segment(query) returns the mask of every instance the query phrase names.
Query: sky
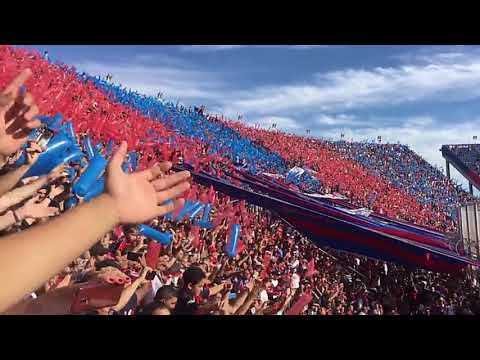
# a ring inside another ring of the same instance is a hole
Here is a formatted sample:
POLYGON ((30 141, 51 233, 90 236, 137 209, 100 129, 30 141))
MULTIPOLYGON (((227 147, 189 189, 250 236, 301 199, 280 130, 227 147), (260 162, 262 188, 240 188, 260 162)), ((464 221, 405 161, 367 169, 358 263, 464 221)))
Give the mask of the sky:
MULTIPOLYGON (((439 150, 442 144, 472 143, 474 134, 480 137, 480 46, 402 46, 242 45, 208 45, 120 46, 60 46, 40 45, 26 47, 48 52, 51 59, 59 60, 95 75, 113 74, 113 81, 149 95, 156 95, 160 90, 167 99, 194 106, 205 105, 210 114, 223 114, 236 120, 240 114, 245 122, 267 127, 276 122, 278 129, 303 135, 310 129, 310 136, 336 140, 344 133, 346 139, 356 141, 376 139, 380 135, 383 142, 407 144, 428 161, 445 169, 445 163, 439 150)), ((452 167, 452 176, 466 188, 466 182, 452 167)))

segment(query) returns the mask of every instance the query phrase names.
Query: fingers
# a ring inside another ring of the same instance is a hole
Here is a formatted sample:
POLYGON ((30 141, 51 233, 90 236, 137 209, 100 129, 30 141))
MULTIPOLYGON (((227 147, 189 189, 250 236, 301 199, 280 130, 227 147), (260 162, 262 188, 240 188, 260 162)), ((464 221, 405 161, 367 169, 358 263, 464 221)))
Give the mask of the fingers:
POLYGON ((46 213, 48 217, 54 216, 58 214, 58 209, 54 207, 48 207, 46 213))
POLYGON ((22 71, 7 87, 3 92, 4 95, 8 95, 11 97, 16 98, 18 95, 21 86, 29 79, 32 74, 31 70, 27 68, 22 71))
POLYGON ((158 209, 157 216, 162 216, 183 207, 184 205, 184 199, 177 199, 165 205, 159 206, 158 205, 158 209))
POLYGON ((1 108, 8 107, 13 103, 14 99, 14 98, 8 95, 2 94, 0 94, 0 106, 1 108))
POLYGON ((151 181, 162 175, 163 173, 159 165, 156 165, 151 168, 144 171, 143 174, 145 176, 146 180, 151 181))
POLYGON ((148 181, 151 181, 170 170, 172 166, 172 162, 163 162, 159 164, 157 164, 151 168, 141 172, 141 175, 145 177, 148 181))
POLYGON ((185 182, 186 180, 190 178, 190 173, 187 171, 183 171, 181 172, 175 173, 164 177, 164 178, 159 179, 152 182, 153 187, 154 186, 155 191, 161 191, 165 189, 167 189, 181 182, 185 182))
POLYGON ((27 151, 31 149, 32 150, 38 152, 42 152, 43 150, 41 146, 37 143, 33 141, 29 143, 29 149, 27 149, 27 151))
POLYGON ((24 117, 27 122, 38 122, 42 123, 37 119, 32 119, 35 117, 39 114, 39 109, 37 105, 33 104, 32 106, 31 104, 29 110, 25 113, 24 117))
POLYGON ((121 168, 123 161, 124 161, 127 154, 127 142, 123 141, 120 146, 111 158, 108 167, 110 172, 111 171, 122 171, 121 168))
POLYGON ((168 200, 172 199, 176 199, 178 197, 182 195, 190 188, 190 184, 186 182, 183 182, 167 190, 162 191, 157 193, 157 202, 159 203, 163 203, 168 200))
POLYGON ((29 108, 33 106, 34 104, 34 99, 32 94, 30 93, 26 93, 23 97, 22 99, 22 96, 19 97, 20 103, 29 108))
POLYGON ((42 125, 41 121, 37 120, 31 120, 33 121, 28 121, 25 125, 25 127, 31 130, 38 128, 42 125))

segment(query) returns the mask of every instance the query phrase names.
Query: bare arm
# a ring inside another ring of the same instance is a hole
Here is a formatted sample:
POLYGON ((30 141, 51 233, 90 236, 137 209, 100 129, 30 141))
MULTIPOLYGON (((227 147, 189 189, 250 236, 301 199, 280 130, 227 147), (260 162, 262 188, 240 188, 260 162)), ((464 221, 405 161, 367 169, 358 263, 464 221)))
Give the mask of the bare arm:
POLYGON ((248 254, 243 257, 245 258, 243 258, 238 262, 237 266, 241 266, 243 263, 249 259, 249 255, 248 254))
POLYGON ((209 296, 214 296, 223 290, 225 285, 223 282, 222 284, 214 286, 210 288, 209 289, 209 296))
POLYGON ((292 299, 296 293, 297 291, 297 289, 294 289, 288 296, 285 301, 280 311, 283 314, 289 305, 292 299))
POLYGON ((31 165, 22 165, 15 169, 10 171, 6 174, 0 177, 0 196, 1 196, 7 193, 19 182, 22 177, 29 169, 31 165))
POLYGON ((0 217, 0 230, 3 230, 16 223, 15 217, 13 213, 13 211, 8 211, 7 213, 1 216, 0 217))
POLYGON ((94 245, 98 238, 115 226, 119 222, 113 199, 106 194, 101 196, 72 210, 53 220, 28 229, 22 232, 7 236, 0 241, 0 283, 4 284, 0 294, 0 311, 4 310, 10 305, 21 299, 24 295, 40 287, 46 279, 51 278, 74 259, 79 256, 87 249, 94 245), (16 279, 15 283, 10 279, 16 279))
POLYGON ((150 269, 147 266, 143 271, 139 278, 136 279, 136 280, 123 290, 121 295, 119 301, 112 309, 116 311, 119 311, 125 307, 130 299, 135 293, 145 279, 146 274, 147 274, 150 269))
POLYGON ((253 291, 248 294, 246 299, 242 305, 240 306, 235 314, 236 315, 245 315, 255 300, 256 296, 258 296, 258 292, 255 288, 253 291))
POLYGON ((171 169, 171 163, 164 163, 147 170, 127 175, 121 169, 121 165, 126 155, 127 147, 125 141, 110 160, 107 171, 106 192, 93 200, 82 204, 59 217, 19 233, 4 237, 0 242, 0 283, 5 284, 0 291, 0 313, 26 295, 40 287, 47 279, 51 278, 93 245, 107 232, 120 223, 139 223, 170 212, 183 205, 183 200, 175 200, 173 204, 159 205, 170 199, 178 197, 188 189, 189 185, 186 181, 191 174, 187 172, 178 173, 159 178, 160 174, 171 169))
POLYGON ((58 177, 61 175, 64 169, 63 163, 51 171, 48 175, 40 177, 26 185, 17 188, 0 197, 0 212, 4 211, 10 207, 15 205, 32 196, 39 190, 50 182, 54 181, 58 177))
POLYGON ((235 314, 239 309, 245 302, 247 299, 249 295, 250 291, 248 289, 244 291, 243 291, 241 295, 236 299, 235 299, 234 303, 231 307, 232 314, 235 314))
POLYGON ((137 303, 139 304, 143 304, 146 296, 151 290, 152 292, 152 283, 153 282, 149 281, 143 285, 136 291, 137 299, 137 303))

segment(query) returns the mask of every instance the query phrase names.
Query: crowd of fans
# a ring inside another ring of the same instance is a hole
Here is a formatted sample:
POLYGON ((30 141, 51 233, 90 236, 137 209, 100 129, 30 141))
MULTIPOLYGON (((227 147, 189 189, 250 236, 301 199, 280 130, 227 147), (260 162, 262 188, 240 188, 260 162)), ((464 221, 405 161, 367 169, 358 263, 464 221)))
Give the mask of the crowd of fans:
MULTIPOLYGON (((281 174, 295 165, 312 169, 320 181, 319 193, 343 193, 355 204, 369 207, 388 216, 399 217, 442 230, 447 219, 416 201, 413 196, 400 191, 391 184, 370 173, 347 156, 340 156, 332 150, 332 145, 281 133, 256 130, 214 119, 207 120, 197 111, 170 104, 160 107, 149 98, 125 90, 108 93, 107 82, 101 92, 87 74, 80 76, 64 65, 47 63, 40 55, 9 47, 0 47, 0 89, 5 88, 22 69, 32 68, 32 75, 25 83, 28 93, 22 95, 23 107, 0 103, 0 113, 24 119, 29 126, 13 130, 6 116, 0 123, 0 153, 4 155, 0 187, 1 227, 4 244, 12 244, 12 234, 34 234, 27 229, 44 229, 50 224, 61 226, 60 220, 79 216, 81 208, 92 210, 100 201, 85 202, 81 199, 77 209, 67 210, 65 205, 71 194, 72 185, 82 173, 70 178, 67 164, 58 167, 43 177, 21 179, 45 149, 41 144, 27 140, 28 129, 41 126, 33 117, 39 113, 51 115, 60 112, 73 122, 79 144, 88 134, 95 144, 113 139, 117 146, 125 138, 129 149, 138 153, 138 173, 123 176, 131 181, 128 188, 140 199, 135 203, 113 185, 127 148, 124 144, 110 157, 103 148, 100 152, 110 160, 105 191, 109 197, 121 199, 124 213, 108 227, 97 231, 102 233, 76 255, 36 286, 25 286, 22 300, 11 298, 8 306, 1 304, 6 313, 71 313, 58 304, 59 295, 94 281, 120 285, 121 290, 114 305, 96 307, 78 313, 105 315, 168 315, 172 314, 251 315, 303 314, 314 315, 479 314, 478 288, 474 277, 464 271, 455 275, 431 273, 319 248, 267 211, 194 184, 180 192, 186 200, 212 204, 211 228, 203 228, 189 218, 175 221, 183 202, 177 199, 175 206, 161 211, 161 216, 141 216, 141 209, 147 197, 133 190, 148 187, 137 178, 147 171, 148 177, 172 179, 165 162, 152 176, 156 161, 184 162, 218 176, 243 164, 252 171, 266 171, 281 174), (160 246, 139 232, 134 224, 141 222, 173 236, 169 245, 160 246), (229 226, 236 223, 243 226, 236 256, 229 257, 225 251, 229 226), (22 152, 27 154, 27 162, 19 167, 13 166, 22 152), (159 251, 152 264, 151 255, 156 247, 159 251), (190 137, 188 131, 193 128, 199 131, 190 137), (173 213, 172 220, 164 216, 168 212, 173 213), (43 301, 43 307, 29 306, 43 301), (250 157, 257 161, 244 164, 250 157)), ((70 237, 91 237, 88 229, 83 232, 71 230, 70 237)), ((65 251, 61 241, 55 245, 59 254, 65 251)), ((23 244, 23 239, 16 237, 16 244, 23 244)), ((46 252, 38 255, 43 257, 54 256, 46 252)), ((163 201, 177 196, 161 197, 163 201)), ((10 276, 4 268, 3 277, 10 276)), ((88 226, 96 222, 94 216, 88 226)))
POLYGON ((476 174, 480 175, 480 144, 470 144, 466 145, 448 145, 449 150, 453 152, 467 168, 472 170, 476 174))
POLYGON ((314 175, 319 179, 322 185, 321 192, 328 193, 338 193, 348 197, 355 205, 371 209, 380 214, 390 217, 404 220, 439 231, 450 232, 456 231, 456 223, 453 212, 454 207, 469 199, 469 195, 459 187, 454 185, 436 169, 432 167, 407 148, 394 145, 373 146, 368 144, 340 142, 329 142, 321 140, 301 137, 276 131, 252 128, 238 122, 230 122, 231 126, 244 136, 253 139, 267 148, 280 154, 290 160, 289 165, 309 168, 315 171, 314 175))
POLYGON ((448 179, 441 170, 433 166, 405 145, 396 144, 357 143, 345 142, 330 143, 336 150, 344 156, 357 162, 378 176, 383 176, 397 188, 405 189, 408 194, 414 197, 423 205, 431 205, 433 211, 442 212, 453 219, 456 215, 456 208, 459 204, 470 200, 470 195, 459 186, 448 179))

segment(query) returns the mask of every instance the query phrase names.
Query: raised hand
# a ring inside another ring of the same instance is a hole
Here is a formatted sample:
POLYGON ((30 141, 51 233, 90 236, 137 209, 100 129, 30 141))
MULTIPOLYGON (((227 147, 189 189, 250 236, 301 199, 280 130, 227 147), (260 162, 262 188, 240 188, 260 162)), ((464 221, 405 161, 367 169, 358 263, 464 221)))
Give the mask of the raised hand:
POLYGON ((58 214, 58 209, 55 207, 49 207, 50 202, 49 198, 39 203, 36 203, 37 198, 33 198, 27 202, 24 206, 17 211, 18 216, 22 219, 37 219, 54 216, 58 214))
POLYGON ((61 194, 64 192, 64 188, 63 185, 53 185, 49 194, 49 197, 52 199, 61 194))
POLYGON ((121 168, 122 163, 127 153, 127 145, 124 141, 118 150, 112 157, 107 168, 106 193, 113 199, 115 204, 119 222, 129 224, 141 223, 166 214, 173 211, 178 208, 182 207, 184 203, 184 199, 175 199, 190 189, 190 184, 186 181, 190 178, 190 173, 186 171, 181 172, 170 175, 163 175, 172 167, 172 163, 166 162, 143 171, 130 174, 125 174, 121 168), (165 205, 160 205, 171 199, 174 199, 173 203, 165 205))
POLYGON ((28 136, 32 129, 38 128, 42 123, 38 120, 34 120, 34 117, 38 115, 39 111, 38 107, 34 102, 33 96, 29 93, 22 94, 20 89, 25 82, 31 75, 31 70, 27 69, 21 72, 7 87, 0 95, 0 155, 9 156, 19 149, 28 140, 28 136))
POLYGON ((52 170, 50 172, 47 176, 49 182, 52 182, 62 176, 65 170, 65 164, 60 164, 52 170))

